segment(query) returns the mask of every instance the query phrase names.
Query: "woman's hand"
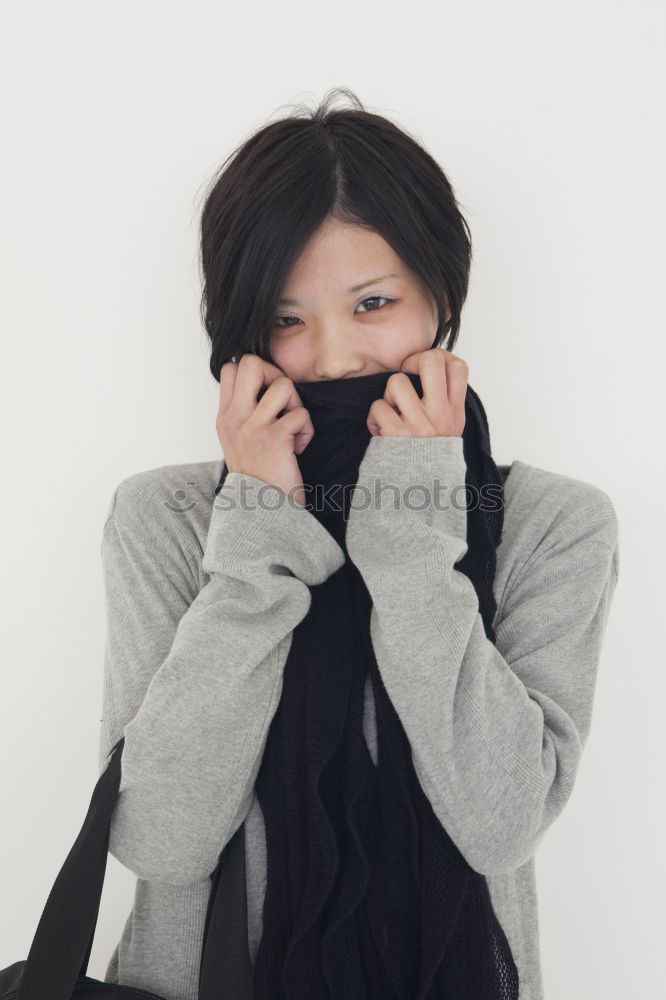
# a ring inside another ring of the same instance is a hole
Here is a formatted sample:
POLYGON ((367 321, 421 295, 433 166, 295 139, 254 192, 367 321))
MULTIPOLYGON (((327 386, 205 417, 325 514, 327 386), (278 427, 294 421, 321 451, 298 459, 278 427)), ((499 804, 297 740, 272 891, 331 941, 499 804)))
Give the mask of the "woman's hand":
POLYGON ((305 493, 296 454, 300 454, 314 437, 314 427, 310 416, 292 382, 281 369, 253 354, 243 354, 238 362, 226 362, 220 370, 220 399, 216 427, 228 471, 246 473, 278 487, 287 495, 293 489, 294 500, 302 506, 306 505, 305 493), (269 386, 257 402, 258 393, 265 384, 269 386), (284 415, 278 418, 278 414, 284 410, 284 415))
POLYGON ((468 376, 468 365, 462 358, 440 348, 435 348, 410 355, 401 363, 401 372, 391 375, 387 382, 384 397, 373 402, 368 410, 367 427, 372 435, 418 437, 441 436, 462 436, 465 424, 465 400, 468 376), (423 389, 423 399, 419 398, 409 378, 402 373, 408 371, 419 375, 423 389))

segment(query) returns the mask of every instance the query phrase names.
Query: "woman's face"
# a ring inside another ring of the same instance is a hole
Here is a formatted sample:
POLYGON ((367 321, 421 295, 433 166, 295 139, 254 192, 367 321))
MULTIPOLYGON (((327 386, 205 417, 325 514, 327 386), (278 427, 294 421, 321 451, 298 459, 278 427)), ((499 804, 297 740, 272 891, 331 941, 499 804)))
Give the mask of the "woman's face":
POLYGON ((282 291, 272 330, 271 359, 294 382, 352 377, 399 369, 403 360, 411 354, 430 349, 436 333, 438 320, 435 302, 430 292, 406 266, 385 240, 374 232, 328 219, 309 242, 292 270, 282 291))

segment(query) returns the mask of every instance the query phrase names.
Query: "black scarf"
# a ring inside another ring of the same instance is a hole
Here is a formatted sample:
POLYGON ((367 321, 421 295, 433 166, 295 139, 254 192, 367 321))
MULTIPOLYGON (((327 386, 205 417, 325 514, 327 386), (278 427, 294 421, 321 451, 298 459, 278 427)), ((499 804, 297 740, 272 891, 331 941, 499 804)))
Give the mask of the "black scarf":
MULTIPOLYGON (((320 586, 311 587, 311 608, 295 630, 284 670, 282 695, 270 727, 255 787, 265 822, 267 845, 267 879, 262 932, 254 970, 254 1000, 517 1000, 518 973, 504 932, 494 912, 486 879, 470 867, 437 818, 414 771, 409 741, 382 681, 369 634, 371 596, 350 557, 320 586), (374 692, 379 762, 375 768, 363 735, 364 684, 369 670, 374 692)), ((306 504, 346 552, 345 537, 351 491, 371 435, 365 424, 371 402, 382 397, 391 371, 371 375, 294 384, 316 428, 314 439, 297 459, 306 486, 306 504), (314 491, 318 483, 325 492, 326 503, 314 491)), ((502 535, 503 507, 485 512, 474 502, 467 511, 467 553, 455 566, 469 577, 475 588, 487 637, 493 642, 495 552, 502 535)), ((487 417, 478 395, 467 385, 463 442, 467 484, 479 490, 483 483, 493 483, 496 495, 503 499, 503 482, 491 454, 487 417)), ((423 395, 419 376, 407 373, 419 397, 423 395)), ((225 463, 216 494, 227 476, 225 463)))

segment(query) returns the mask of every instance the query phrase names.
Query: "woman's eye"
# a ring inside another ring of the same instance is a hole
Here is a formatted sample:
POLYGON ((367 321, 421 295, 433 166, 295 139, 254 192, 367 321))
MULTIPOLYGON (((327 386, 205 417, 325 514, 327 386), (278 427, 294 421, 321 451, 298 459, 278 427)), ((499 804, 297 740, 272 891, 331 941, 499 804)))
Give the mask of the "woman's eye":
MULTIPOLYGON (((365 305, 365 303, 382 300, 385 302, 389 302, 393 301, 390 297, 377 295, 366 298, 360 305, 365 305)), ((377 311, 377 309, 371 309, 369 310, 363 310, 366 311, 377 311)))
MULTIPOLYGON (((276 317, 273 325, 283 328, 279 322, 281 320, 290 320, 292 319, 298 321, 298 318, 293 316, 284 316, 280 317, 276 317)), ((287 324, 288 327, 293 324, 287 324)))

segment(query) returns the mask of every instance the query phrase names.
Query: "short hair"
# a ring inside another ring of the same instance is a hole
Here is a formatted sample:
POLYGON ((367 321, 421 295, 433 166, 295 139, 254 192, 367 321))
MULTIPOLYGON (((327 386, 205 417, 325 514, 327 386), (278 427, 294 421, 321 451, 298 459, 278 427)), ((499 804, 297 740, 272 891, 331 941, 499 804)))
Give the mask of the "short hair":
POLYGON ((366 110, 354 92, 346 88, 332 88, 314 111, 300 104, 295 113, 264 125, 229 154, 208 186, 200 219, 201 317, 211 343, 210 371, 218 382, 222 364, 251 352, 271 362, 270 345, 278 299, 290 272, 309 239, 328 217, 379 233, 432 294, 440 319, 432 345, 452 350, 458 336, 462 309, 468 290, 472 251, 470 230, 460 210, 451 185, 440 166, 418 141, 385 117, 366 110), (352 107, 332 107, 338 93, 349 97, 352 107))

